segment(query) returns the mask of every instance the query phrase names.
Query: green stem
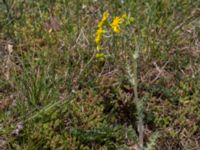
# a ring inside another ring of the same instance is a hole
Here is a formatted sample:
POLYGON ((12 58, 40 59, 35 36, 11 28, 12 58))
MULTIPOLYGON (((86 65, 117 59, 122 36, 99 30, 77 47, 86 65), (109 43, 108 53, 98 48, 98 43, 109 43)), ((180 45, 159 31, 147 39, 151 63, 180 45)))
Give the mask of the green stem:
POLYGON ((139 51, 139 47, 136 37, 135 40, 136 48, 134 54, 133 53, 134 64, 133 68, 134 72, 135 83, 134 86, 134 95, 135 101, 137 105, 138 121, 137 127, 138 125, 139 139, 138 143, 139 147, 139 150, 143 150, 144 148, 144 132, 143 115, 143 103, 139 100, 138 93, 138 65, 139 51))

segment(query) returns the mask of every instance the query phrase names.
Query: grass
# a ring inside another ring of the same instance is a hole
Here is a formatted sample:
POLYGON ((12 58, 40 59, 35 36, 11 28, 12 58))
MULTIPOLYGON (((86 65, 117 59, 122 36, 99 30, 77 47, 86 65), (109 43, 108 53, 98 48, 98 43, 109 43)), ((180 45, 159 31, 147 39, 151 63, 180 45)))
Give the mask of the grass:
POLYGON ((200 110, 199 106, 200 90, 200 32, 199 28, 200 10, 200 0, 145 0, 140 1, 126 0, 104 0, 100 1, 84 0, 68 0, 46 1, 33 0, 27 1, 8 0, 0 2, 0 59, 0 149, 23 149, 28 150, 49 149, 90 150, 134 149, 181 150, 198 150, 200 146, 200 110), (109 12, 108 24, 103 28, 107 31, 102 37, 101 51, 103 59, 96 58, 97 51, 95 41, 95 35, 98 23, 105 11, 109 12), (122 25, 120 33, 114 33, 109 25, 116 16, 121 16, 126 13, 128 18, 122 25))

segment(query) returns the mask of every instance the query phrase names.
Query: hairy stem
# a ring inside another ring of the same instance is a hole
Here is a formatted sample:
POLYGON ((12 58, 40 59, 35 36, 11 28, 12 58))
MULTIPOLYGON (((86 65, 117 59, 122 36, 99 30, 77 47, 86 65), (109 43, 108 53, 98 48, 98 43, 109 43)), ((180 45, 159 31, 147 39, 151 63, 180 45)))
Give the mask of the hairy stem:
POLYGON ((143 150, 144 148, 144 133, 143 116, 143 102, 139 100, 138 93, 138 63, 139 51, 139 47, 136 37, 135 40, 136 48, 134 54, 133 53, 134 64, 133 68, 135 81, 134 88, 134 95, 135 101, 137 105, 138 121, 137 127, 138 125, 139 139, 138 143, 139 147, 139 150, 143 150))

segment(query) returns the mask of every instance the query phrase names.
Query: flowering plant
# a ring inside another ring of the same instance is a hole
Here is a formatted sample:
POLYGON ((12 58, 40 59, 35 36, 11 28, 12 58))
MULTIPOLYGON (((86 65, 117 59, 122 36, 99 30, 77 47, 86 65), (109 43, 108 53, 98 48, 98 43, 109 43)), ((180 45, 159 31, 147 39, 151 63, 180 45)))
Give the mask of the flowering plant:
POLYGON ((106 34, 109 29, 111 29, 111 33, 118 34, 121 32, 121 29, 124 22, 126 26, 131 21, 129 20, 133 20, 132 17, 129 17, 125 14, 121 15, 123 16, 118 16, 114 17, 113 21, 110 21, 109 23, 109 14, 107 10, 105 13, 104 11, 102 18, 99 22, 97 26, 97 28, 95 36, 95 41, 97 53, 96 54, 96 58, 101 61, 105 61, 105 55, 102 51, 103 36, 106 34))

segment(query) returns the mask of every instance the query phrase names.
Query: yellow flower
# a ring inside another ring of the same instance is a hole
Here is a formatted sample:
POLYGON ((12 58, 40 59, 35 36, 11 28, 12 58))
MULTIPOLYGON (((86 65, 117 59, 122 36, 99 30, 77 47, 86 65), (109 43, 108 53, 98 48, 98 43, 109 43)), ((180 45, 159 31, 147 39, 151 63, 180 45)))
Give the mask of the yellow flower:
POLYGON ((120 31, 120 25, 122 24, 123 20, 123 18, 122 18, 118 16, 117 17, 116 16, 111 24, 111 26, 114 32, 119 33, 120 31))
POLYGON ((107 11, 103 13, 103 16, 101 20, 98 24, 98 28, 102 28, 107 20, 109 15, 109 13, 107 11))
POLYGON ((107 21, 109 14, 107 11, 105 12, 104 12, 101 20, 98 24, 98 28, 96 32, 95 39, 96 44, 97 48, 97 51, 101 50, 100 49, 100 45, 102 40, 103 33, 105 33, 105 30, 103 30, 103 26, 104 26, 106 21, 107 21))
POLYGON ((97 46, 97 51, 100 51, 101 47, 99 43, 97 46))
POLYGON ((101 38, 102 40, 103 33, 105 33, 105 29, 104 31, 103 28, 99 28, 100 29, 97 29, 96 33, 95 40, 97 47, 101 42, 101 38))
POLYGON ((103 13, 102 21, 104 22, 108 19, 109 13, 107 11, 103 13))

